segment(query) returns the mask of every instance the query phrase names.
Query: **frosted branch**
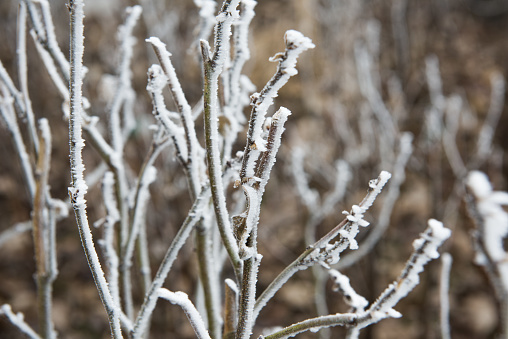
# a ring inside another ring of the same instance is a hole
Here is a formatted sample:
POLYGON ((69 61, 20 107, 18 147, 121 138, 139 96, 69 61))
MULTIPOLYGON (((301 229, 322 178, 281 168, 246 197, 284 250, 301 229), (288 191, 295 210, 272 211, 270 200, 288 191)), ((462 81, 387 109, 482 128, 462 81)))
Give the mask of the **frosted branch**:
POLYGON ((27 54, 26 49, 26 37, 27 11, 25 2, 20 2, 19 8, 17 28, 17 46, 18 68, 18 74, 21 94, 22 94, 24 102, 26 118, 28 126, 30 140, 34 148, 36 155, 39 148, 36 128, 35 125, 35 120, 31 102, 29 97, 28 90, 27 54))
POLYGON ((392 175, 388 172, 382 171, 378 178, 370 181, 369 186, 369 190, 366 196, 359 205, 353 205, 351 212, 347 212, 347 217, 339 224, 314 244, 310 246, 294 261, 283 270, 262 293, 256 301, 254 309, 254 319, 256 319, 260 311, 282 286, 298 271, 304 270, 313 265, 318 264, 327 266, 335 263, 339 261, 341 253, 348 248, 356 249, 357 244, 355 238, 359 231, 359 225, 364 227, 369 224, 363 219, 363 215, 370 207, 379 193, 392 175), (339 238, 334 243, 330 243, 337 237, 339 238))
POLYGON ((74 211, 81 239, 90 268, 98 289, 101 299, 108 314, 112 334, 114 338, 122 338, 120 324, 120 311, 112 297, 96 252, 87 216, 85 195, 87 190, 87 186, 83 176, 84 168, 82 153, 84 142, 82 138, 82 128, 83 100, 82 95, 83 73, 83 55, 84 51, 83 20, 83 0, 75 0, 70 3, 71 27, 70 63, 71 67, 70 78, 70 115, 69 124, 71 179, 72 186, 68 189, 74 211))
POLYGON ((28 190, 31 199, 32 201, 35 194, 35 180, 30 158, 27 152, 21 133, 14 109, 13 104, 13 99, 6 90, 6 87, 0 84, 0 92, 2 95, 0 98, 0 114, 5 123, 10 134, 13 140, 16 151, 20 159, 21 165, 28 190))
POLYGON ((442 266, 441 271, 440 280, 440 284, 439 288, 440 290, 440 316, 441 338, 444 339, 451 339, 450 328, 450 308, 449 299, 450 277, 450 273, 453 261, 452 256, 448 253, 443 253, 441 257, 442 266))
POLYGON ((113 299, 119 308, 120 306, 119 269, 119 259, 114 245, 115 233, 114 225, 120 220, 120 214, 117 207, 114 190, 115 181, 113 173, 109 171, 105 173, 102 183, 102 191, 106 215, 103 225, 103 239, 99 240, 99 244, 102 248, 106 262, 106 266, 108 270, 108 286, 113 299))
POLYGON ((323 328, 334 326, 347 326, 358 330, 388 317, 399 317, 402 315, 392 308, 411 291, 419 282, 419 274, 423 271, 423 267, 431 260, 439 257, 438 248, 450 235, 451 231, 445 227, 438 221, 430 219, 428 228, 422 233, 420 237, 413 242, 414 251, 398 279, 388 287, 372 305, 365 311, 354 313, 337 314, 333 315, 323 316, 307 320, 294 324, 272 334, 259 337, 266 339, 287 338, 306 331, 311 331, 316 332, 323 328))
POLYGON ((474 219, 476 226, 476 231, 473 236, 475 243, 475 262, 484 268, 493 286, 500 304, 500 314, 503 325, 503 336, 508 335, 508 296, 508 263, 506 259, 508 255, 504 247, 505 239, 508 235, 508 215, 502 207, 508 205, 508 193, 498 191, 494 191, 487 177, 484 173, 477 171, 473 171, 468 174, 466 181, 466 186, 470 193, 466 197, 468 204, 470 216, 474 219))
POLYGON ((199 339, 210 339, 210 335, 209 335, 203 320, 195 307, 189 299, 187 294, 183 292, 172 292, 163 288, 159 288, 158 293, 159 297, 167 300, 173 304, 180 306, 183 310, 188 318, 190 323, 193 328, 195 333, 199 339))
POLYGON ((152 45, 163 70, 168 80, 170 89, 179 111, 186 141, 186 146, 187 154, 184 154, 183 158, 185 161, 183 164, 188 172, 188 176, 193 197, 197 196, 201 188, 201 160, 201 156, 203 151, 197 139, 194 122, 192 114, 192 110, 184 94, 170 58, 171 54, 166 49, 165 45, 157 37, 152 37, 146 40, 152 45))
POLYGON ((349 278, 338 271, 333 269, 328 271, 330 278, 334 281, 333 290, 342 294, 346 303, 351 307, 353 312, 363 312, 368 305, 368 301, 360 295, 351 287, 349 278))
POLYGON ((120 55, 120 61, 117 72, 117 77, 116 90, 109 114, 109 126, 112 145, 116 152, 122 154, 124 145, 122 126, 120 120, 120 112, 122 105, 126 105, 129 101, 128 97, 132 92, 132 88, 131 83, 132 73, 130 69, 133 53, 133 48, 137 40, 132 36, 133 30, 142 12, 141 6, 134 6, 126 8, 127 17, 124 24, 118 28, 117 37, 120 44, 119 57, 120 55))
POLYGON ((240 173, 240 178, 242 182, 247 181, 255 175, 255 167, 258 156, 265 146, 262 138, 263 126, 268 109, 273 104, 274 98, 278 95, 278 91, 286 84, 291 77, 297 74, 296 65, 297 59, 302 52, 315 47, 311 40, 299 32, 292 30, 288 30, 285 34, 285 52, 279 53, 272 57, 269 61, 278 62, 277 71, 260 93, 256 93, 251 96, 251 103, 252 107, 246 145, 244 152, 244 156, 240 173))
POLYGON ((16 313, 12 312, 11 306, 7 304, 3 304, 0 308, 0 315, 5 315, 10 322, 19 329, 22 333, 26 335, 32 339, 42 339, 24 320, 24 315, 21 313, 16 313))
POLYGON ((382 206, 375 226, 364 241, 361 244, 357 251, 346 254, 338 263, 336 267, 342 269, 350 266, 359 260, 371 251, 379 241, 390 224, 390 219, 395 203, 399 197, 400 193, 400 186, 404 183, 406 166, 413 151, 412 143, 413 137, 410 133, 403 133, 400 138, 399 143, 399 151, 393 167, 393 176, 382 206))
POLYGON ((462 99, 458 96, 451 96, 446 102, 447 106, 446 113, 446 128, 442 132, 442 144, 452 169, 455 175, 459 180, 465 176, 467 172, 467 169, 458 149, 456 138, 459 127, 460 118, 460 114, 463 109, 462 99))
POLYGON ((162 286, 181 248, 182 248, 194 227, 199 222, 205 204, 208 202, 210 192, 209 187, 205 186, 197 197, 186 218, 172 242, 161 263, 149 291, 146 295, 143 304, 134 324, 134 328, 131 334, 134 339, 138 339, 142 338, 148 325, 148 321, 156 305, 157 299, 158 291, 162 286))

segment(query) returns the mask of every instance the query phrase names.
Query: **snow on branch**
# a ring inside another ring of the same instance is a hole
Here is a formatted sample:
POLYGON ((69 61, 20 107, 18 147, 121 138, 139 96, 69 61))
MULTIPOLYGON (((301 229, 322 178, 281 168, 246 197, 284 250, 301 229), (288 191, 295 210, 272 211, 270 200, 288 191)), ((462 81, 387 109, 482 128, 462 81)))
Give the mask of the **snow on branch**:
MULTIPOLYGON (((293 337, 297 334, 308 331, 316 332, 323 328, 334 326, 347 326, 358 333, 359 330, 388 317, 401 317, 400 313, 393 309, 394 306, 419 284, 419 274, 424 270, 424 266, 430 261, 439 257, 438 249, 451 234, 450 230, 444 227, 442 223, 436 220, 429 220, 427 229, 413 243, 413 252, 399 278, 390 285, 367 310, 363 310, 364 301, 359 298, 355 298, 355 303, 360 307, 358 311, 354 313, 334 314, 305 320, 268 335, 259 337, 265 339, 273 339, 293 337)), ((345 281, 341 281, 341 285, 349 294, 353 293, 349 288, 345 288, 349 284, 345 281)))
POLYGON ((310 246, 294 261, 282 271, 262 293, 256 301, 254 311, 255 319, 261 310, 282 286, 297 272, 317 264, 327 267, 339 261, 341 253, 348 248, 355 249, 357 248, 356 236, 359 232, 359 226, 365 227, 370 224, 363 219, 364 214, 371 206, 391 176, 390 172, 382 171, 378 178, 370 181, 368 193, 359 205, 353 205, 351 212, 343 211, 347 216, 343 221, 314 244, 310 246))
POLYGON ((185 313, 198 338, 201 339, 210 339, 210 336, 207 330, 204 322, 199 313, 193 304, 189 299, 187 294, 180 291, 176 292, 172 292, 164 288, 160 288, 158 291, 159 298, 165 299, 172 303, 181 307, 185 313))
POLYGON ((466 186, 469 193, 466 197, 468 204, 470 214, 476 225, 476 230, 473 234, 476 255, 475 259, 476 263, 484 268, 492 284, 501 305, 500 315, 503 320, 503 333, 508 334, 508 323, 505 321, 508 316, 508 254, 504 247, 505 241, 508 234, 508 213, 502 208, 508 205, 508 192, 494 191, 486 174, 478 171, 473 171, 468 174, 466 181, 466 186))
POLYGON ((305 37, 302 33, 294 30, 288 30, 284 38, 286 47, 284 52, 278 53, 269 60, 273 62, 278 62, 277 71, 260 93, 254 93, 251 97, 251 103, 252 107, 246 144, 240 177, 241 181, 245 182, 254 176, 256 162, 260 152, 264 150, 265 146, 265 142, 262 137, 263 127, 268 109, 273 104, 274 98, 278 95, 278 91, 286 84, 291 77, 297 74, 296 65, 297 59, 302 52, 315 47, 310 38, 305 37))
POLYGON ((5 315, 11 323, 19 329, 23 333, 32 339, 42 339, 24 320, 24 315, 21 313, 14 313, 11 308, 11 306, 7 304, 3 304, 0 308, 0 315, 5 315))

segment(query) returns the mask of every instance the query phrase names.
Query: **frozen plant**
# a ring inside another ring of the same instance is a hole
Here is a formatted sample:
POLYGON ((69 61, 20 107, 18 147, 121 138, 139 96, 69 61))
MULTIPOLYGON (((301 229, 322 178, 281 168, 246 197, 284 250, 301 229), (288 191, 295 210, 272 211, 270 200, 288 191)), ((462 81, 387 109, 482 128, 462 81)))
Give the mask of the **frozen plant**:
POLYGON ((505 249, 505 241, 508 234, 508 215, 502 207, 508 205, 508 192, 494 191, 490 182, 486 174, 479 171, 473 171, 468 174, 466 181, 466 185, 468 192, 466 199, 468 203, 469 212, 476 225, 473 235, 476 256, 475 263, 484 269, 493 287, 500 304, 500 312, 501 322, 503 326, 503 334, 506 338, 508 334, 508 265, 507 258, 508 254, 505 249))
MULTIPOLYGON (((139 171, 135 171, 126 156, 126 147, 135 128, 136 101, 139 94, 134 91, 132 64, 135 45, 134 29, 144 14, 141 5, 126 8, 124 24, 118 28, 118 58, 114 75, 103 75, 104 91, 111 94, 104 110, 107 114, 106 124, 91 114, 93 105, 82 90, 89 72, 84 63, 84 0, 69 1, 70 25, 70 51, 68 60, 57 41, 48 0, 21 0, 18 35, 19 89, 0 63, 0 114, 13 139, 33 206, 31 225, 35 250, 40 325, 37 332, 7 305, 0 307, 0 313, 31 338, 57 338, 52 312, 52 285, 57 275, 55 232, 56 222, 72 208, 85 255, 101 301, 106 311, 112 338, 148 338, 157 303, 165 299, 183 310, 198 338, 250 338, 256 330, 256 319, 275 294, 298 271, 317 266, 327 269, 340 262, 344 251, 351 250, 363 255, 356 237, 361 229, 369 226, 366 214, 393 175, 383 170, 376 179, 370 180, 365 198, 343 213, 343 220, 319 239, 308 236, 308 247, 259 294, 257 285, 262 255, 257 247, 263 198, 283 140, 285 125, 291 114, 289 108, 272 109, 279 90, 297 73, 297 59, 302 53, 315 47, 310 38, 295 30, 287 30, 284 36, 284 50, 268 60, 277 64, 275 73, 258 93, 243 72, 243 66, 249 58, 248 31, 256 3, 252 0, 225 0, 215 14, 215 3, 195 0, 201 20, 198 34, 203 76, 203 98, 193 107, 186 96, 170 52, 172 46, 153 36, 144 40, 152 49, 159 63, 149 67, 147 90, 151 100, 154 124, 149 132, 152 144, 139 171), (69 201, 65 203, 51 197, 48 182, 52 137, 47 118, 39 118, 37 127, 27 87, 25 26, 29 16, 31 34, 40 57, 61 98, 63 119, 68 120, 71 185, 68 189, 69 201), (165 151, 175 155, 183 170, 192 204, 183 222, 167 248, 156 273, 152 275, 149 249, 147 205, 151 202, 150 187, 166 169, 156 167, 156 158, 165 151), (194 300, 182 291, 172 291, 164 287, 179 254, 193 233, 195 238, 202 298, 194 300), (87 192, 95 183, 85 176, 85 146, 94 148, 102 161, 92 172, 102 179, 103 217, 92 224, 88 219, 87 192), (247 131, 242 149, 235 149, 243 130, 247 131), (91 225, 101 228, 103 236, 97 241, 91 225), (26 121, 26 139, 20 131, 20 121, 26 121), (204 134, 196 127, 199 116, 203 120, 204 134), (166 104, 166 88, 172 97, 173 105, 166 104), (213 44, 207 40, 213 25, 213 44), (250 106, 249 120, 244 115, 244 109, 250 106), (135 299, 136 294, 142 295, 142 302, 135 299), (235 193, 229 194, 228 187, 235 188, 235 193), (133 283, 140 276, 141 284, 133 283)), ((451 234, 440 222, 430 219, 427 228, 413 244, 413 252, 399 277, 371 304, 357 294, 341 273, 330 269, 331 275, 351 306, 349 313, 324 315, 308 319, 262 336, 266 338, 281 338, 334 326, 347 326, 350 338, 356 338, 361 329, 388 317, 400 317, 394 308, 418 283, 425 264, 439 256, 437 249, 451 234)), ((404 168, 411 151, 411 135, 397 132, 397 126, 382 103, 375 74, 370 71, 370 58, 359 46, 358 57, 364 83, 362 88, 375 116, 390 133, 384 134, 379 146, 387 162, 393 161, 395 178, 372 241, 376 242, 387 225, 404 173, 404 168)), ((338 179, 329 199, 309 199, 309 207, 316 210, 309 223, 311 231, 327 214, 334 214, 334 205, 344 196, 346 179, 338 179)), ((153 18, 156 13, 147 0, 141 2, 152 11, 144 18, 153 18)), ((339 161, 337 173, 349 173, 345 165, 339 161)), ((311 190, 303 184, 300 188, 303 198, 311 190)), ((304 177, 303 170, 295 166, 295 177, 304 177)), ((11 233, 20 232, 17 226, 11 233)))

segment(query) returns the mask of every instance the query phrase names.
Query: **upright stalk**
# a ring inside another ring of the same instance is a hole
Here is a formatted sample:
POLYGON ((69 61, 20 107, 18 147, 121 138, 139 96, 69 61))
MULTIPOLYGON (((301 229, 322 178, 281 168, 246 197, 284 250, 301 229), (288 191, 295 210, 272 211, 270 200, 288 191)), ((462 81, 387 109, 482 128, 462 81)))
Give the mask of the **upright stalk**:
POLYGON ((71 181, 69 192, 72 206, 74 210, 77 223, 84 251, 101 299, 108 315, 111 331, 113 338, 123 338, 120 326, 120 311, 113 300, 96 252, 87 216, 85 195, 88 188, 83 176, 84 168, 82 153, 84 142, 82 135, 82 128, 83 100, 82 95, 83 75, 84 31, 83 22, 84 16, 83 9, 84 5, 82 0, 71 0, 68 4, 71 18, 70 51, 70 112, 69 127, 70 149, 71 181))

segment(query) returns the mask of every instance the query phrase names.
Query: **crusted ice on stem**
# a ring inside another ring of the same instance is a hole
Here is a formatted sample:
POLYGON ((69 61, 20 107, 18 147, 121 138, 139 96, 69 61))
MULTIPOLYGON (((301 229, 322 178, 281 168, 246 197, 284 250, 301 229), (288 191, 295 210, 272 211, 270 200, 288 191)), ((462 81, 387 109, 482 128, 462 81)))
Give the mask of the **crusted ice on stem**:
POLYGON ((182 155, 183 164, 188 174, 192 198, 195 198, 201 189, 202 171, 201 155, 203 151, 198 141, 195 129, 194 121, 192 115, 192 110, 184 94, 170 58, 171 54, 167 50, 164 43, 154 36, 146 40, 152 45, 169 84, 170 90, 178 108, 186 142, 186 153, 182 155))
POLYGON ((441 339, 451 339, 450 328, 450 304, 449 299, 450 277, 450 273, 452 265, 453 257, 448 253, 443 253, 441 256, 442 268, 441 266, 440 283, 439 289, 440 301, 440 317, 441 339))
POLYGON ((400 193, 400 186, 404 183, 406 166, 412 154, 413 150, 412 142, 413 138, 412 134, 405 132, 400 136, 398 153, 393 166, 393 175, 382 205, 381 210, 377 219, 376 227, 370 232, 366 239, 362 241, 361 245, 357 251, 351 252, 342 257, 336 268, 345 268, 352 265, 370 252, 378 242, 390 224, 390 219, 395 203, 399 197, 400 193))
POLYGON ((475 243, 475 262, 479 265, 483 267, 492 285, 500 303, 500 316, 502 320, 504 337, 508 337, 508 262, 506 259, 508 255, 505 249, 505 240, 508 235, 508 214, 503 207, 508 205, 508 192, 494 191, 487 175, 482 172, 476 171, 471 171, 466 178, 466 186, 468 190, 467 200, 469 213, 475 222, 476 226, 476 230, 473 235, 475 243))
POLYGON ((209 186, 205 186, 194 202, 186 218, 172 242, 164 257, 148 292, 145 297, 143 304, 135 322, 131 335, 133 339, 138 339, 143 338, 151 315, 156 305, 158 297, 158 291, 162 286, 181 248, 182 248, 194 227, 200 220, 203 210, 204 205, 209 201, 210 190, 209 186))
POLYGON ((262 293, 257 299, 254 308, 254 319, 256 319, 260 311, 275 294, 294 274, 311 266, 317 264, 327 266, 338 262, 340 258, 340 254, 347 248, 356 249, 357 245, 355 238, 359 231, 359 226, 366 227, 369 223, 363 219, 363 214, 369 209, 380 192, 392 175, 388 172, 382 171, 377 179, 374 179, 369 182, 369 191, 365 197, 359 205, 353 205, 351 212, 343 212, 348 215, 343 221, 314 244, 310 246, 294 261, 283 270, 262 293), (335 238, 337 240, 332 243, 335 238))
POLYGON ((184 311, 190 323, 193 328, 197 338, 202 339, 210 339, 210 336, 207 331, 204 322, 199 313, 195 307, 189 299, 187 294, 183 292, 172 292, 164 288, 159 288, 158 293, 159 297, 167 300, 173 304, 180 306, 184 311))
POLYGON ((112 297, 96 252, 87 216, 85 195, 87 190, 87 185, 83 178, 84 166, 82 156, 84 141, 82 137, 82 112, 83 56, 84 50, 83 19, 83 0, 73 0, 69 6, 71 17, 71 29, 70 62, 71 66, 70 79, 70 111, 69 128, 70 150, 71 182, 69 189, 69 194, 74 211, 83 247, 100 296, 108 315, 111 330, 113 338, 122 338, 120 323, 120 311, 112 297))
POLYGON ((264 146, 262 138, 263 126, 268 109, 273 103, 274 98, 277 96, 280 88, 285 85, 290 78, 298 73, 295 67, 299 55, 306 50, 311 49, 315 47, 311 40, 299 32, 294 30, 288 30, 285 35, 285 52, 279 53, 272 57, 270 61, 278 62, 277 71, 260 93, 253 94, 251 103, 252 107, 247 136, 247 140, 240 175, 241 182, 247 181, 255 175, 255 167, 257 159, 264 146))
POLYGON ((0 315, 4 314, 3 315, 15 326, 24 334, 31 339, 42 339, 24 320, 24 315, 21 313, 14 313, 11 308, 10 304, 3 304, 0 308, 0 315))
POLYGON ((44 48, 49 53, 51 57, 58 66, 63 76, 66 83, 69 83, 70 77, 70 68, 69 63, 57 43, 53 22, 49 6, 49 2, 46 0, 21 0, 27 4, 28 11, 34 30, 37 40, 44 48), (40 7, 40 12, 35 4, 35 3, 39 3, 40 7))
MULTIPOLYGON (((104 229, 103 232, 103 238, 97 242, 102 248, 106 263, 108 284, 112 297, 120 308, 119 268, 119 259, 114 245, 115 233, 114 225, 120 220, 120 214, 118 210, 114 192, 114 174, 109 171, 104 174, 104 177, 102 183, 102 192, 106 214, 104 220, 100 220, 104 229)), ((95 223, 97 226, 98 222, 95 223)))
POLYGON ((257 1, 249 0, 244 0, 240 2, 240 17, 234 24, 232 43, 233 52, 231 60, 227 64, 226 70, 222 75, 222 81, 224 89, 224 98, 225 104, 223 108, 226 129, 223 134, 224 140, 223 159, 231 158, 231 152, 238 135, 241 131, 246 120, 243 112, 245 106, 249 104, 249 95, 255 90, 255 86, 251 83, 247 76, 242 75, 242 70, 245 63, 250 57, 249 42, 249 25, 255 14, 254 9, 257 1))
MULTIPOLYGON (((268 339, 287 338, 306 331, 317 331, 323 328, 333 326, 347 326, 356 331, 388 317, 401 317, 400 313, 393 309, 394 306, 419 284, 419 275, 423 270, 425 265, 430 261, 439 257, 438 249, 450 235, 451 231, 444 227, 442 223, 434 219, 430 219, 426 230, 413 243, 413 252, 397 280, 392 283, 388 287, 367 310, 354 313, 337 314, 319 317, 310 319, 294 324, 274 333, 260 338, 268 339)), ((364 303, 360 301, 359 305, 364 303)))
POLYGON ((341 293, 344 297, 345 302, 351 306, 354 312, 362 312, 368 306, 368 302, 365 298, 360 295, 351 287, 349 278, 335 269, 329 269, 328 273, 334 284, 333 290, 341 293))
MULTIPOLYGON (((13 99, 6 89, 7 88, 0 83, 0 114, 7 127, 7 128, 13 139, 15 148, 20 160, 23 173, 31 200, 33 200, 35 193, 35 180, 30 158, 23 140, 13 105, 13 99)), ((0 74, 2 68, 0 63, 0 74)))
POLYGON ((241 280, 241 263, 238 253, 238 247, 234 237, 229 218, 222 179, 222 167, 219 146, 218 117, 219 108, 218 91, 218 81, 223 68, 226 56, 229 51, 229 45, 228 41, 233 21, 238 15, 236 8, 240 0, 225 0, 217 19, 217 23, 215 27, 215 49, 212 56, 209 43, 201 39, 201 51, 203 59, 204 69, 204 110, 205 132, 205 145, 208 171, 214 208, 218 226, 223 242, 233 266, 238 280, 241 280))

